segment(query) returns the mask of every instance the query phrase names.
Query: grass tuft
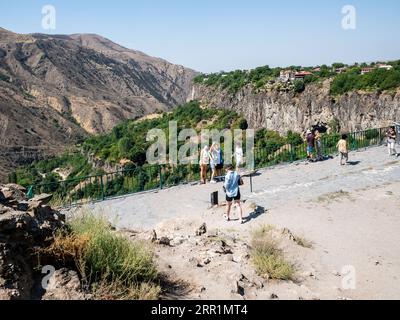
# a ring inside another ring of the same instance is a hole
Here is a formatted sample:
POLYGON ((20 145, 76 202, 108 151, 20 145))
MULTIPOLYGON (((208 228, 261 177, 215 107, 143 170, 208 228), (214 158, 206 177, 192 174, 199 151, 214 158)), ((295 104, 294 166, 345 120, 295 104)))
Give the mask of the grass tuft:
POLYGON ((87 237, 90 239, 83 258, 82 265, 82 270, 83 276, 93 282, 100 281, 106 279, 111 282, 115 281, 124 283, 129 286, 144 281, 153 281, 157 276, 157 271, 153 259, 153 254, 149 248, 143 243, 139 242, 133 242, 124 237, 113 232, 111 227, 105 219, 89 214, 85 214, 74 219, 70 224, 73 235, 80 237, 87 237))
POLYGON ((159 297, 161 290, 156 280, 158 275, 153 253, 145 243, 139 242, 133 242, 115 232, 107 220, 89 213, 85 213, 73 218, 68 225, 68 229, 58 233, 55 237, 53 243, 47 248, 40 250, 39 255, 42 261, 50 261, 55 264, 74 268, 78 270, 83 288, 96 299, 103 300, 153 300, 159 297))
POLYGON ((280 250, 278 241, 274 239, 271 232, 274 228, 271 226, 265 226, 253 233, 252 248, 251 256, 253 265, 254 265, 258 274, 266 279, 283 280, 294 280, 295 274, 295 270, 293 265, 287 261, 285 259, 281 250, 280 250))

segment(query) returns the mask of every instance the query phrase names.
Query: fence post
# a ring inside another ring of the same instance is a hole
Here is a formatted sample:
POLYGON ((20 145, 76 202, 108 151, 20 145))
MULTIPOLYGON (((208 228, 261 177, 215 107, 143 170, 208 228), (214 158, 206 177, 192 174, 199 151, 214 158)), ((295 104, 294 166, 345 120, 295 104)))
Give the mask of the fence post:
POLYGON ((159 171, 160 183, 160 190, 164 189, 163 188, 163 178, 162 169, 162 165, 157 166, 159 167, 159 171))
POLYGON ((100 175, 101 192, 103 202, 105 199, 104 186, 103 179, 103 175, 100 175))
POLYGON ((27 195, 28 199, 32 199, 34 195, 34 187, 35 186, 31 185, 28 190, 27 195))
POLYGON ((290 144, 290 156, 291 162, 294 162, 294 157, 293 148, 293 144, 290 144))

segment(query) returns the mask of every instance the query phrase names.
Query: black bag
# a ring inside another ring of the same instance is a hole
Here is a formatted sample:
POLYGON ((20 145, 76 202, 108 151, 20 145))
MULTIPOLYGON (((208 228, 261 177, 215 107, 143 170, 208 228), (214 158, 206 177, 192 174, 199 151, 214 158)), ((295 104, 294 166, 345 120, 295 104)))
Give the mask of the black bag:
POLYGON ((244 184, 244 182, 240 176, 239 178, 239 186, 243 186, 244 184))

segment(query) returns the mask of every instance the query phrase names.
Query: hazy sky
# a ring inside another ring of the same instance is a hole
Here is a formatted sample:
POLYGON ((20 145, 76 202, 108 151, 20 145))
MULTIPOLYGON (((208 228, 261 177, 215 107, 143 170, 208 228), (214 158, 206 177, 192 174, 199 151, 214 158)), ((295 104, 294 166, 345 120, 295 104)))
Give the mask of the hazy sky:
POLYGON ((97 33, 129 48, 136 49, 203 72, 216 72, 221 70, 246 69, 268 64, 273 66, 329 64, 333 62, 359 62, 380 60, 400 59, 400 0, 392 0, 223 0, 116 0, 110 1, 96 0, 0 0, 0 26, 18 33, 32 33, 36 32, 64 34, 79 33, 97 33), (43 30, 42 25, 42 7, 48 4, 56 7, 56 30, 43 30), (342 8, 346 5, 353 5, 356 9, 356 30, 346 30, 342 29, 342 8))

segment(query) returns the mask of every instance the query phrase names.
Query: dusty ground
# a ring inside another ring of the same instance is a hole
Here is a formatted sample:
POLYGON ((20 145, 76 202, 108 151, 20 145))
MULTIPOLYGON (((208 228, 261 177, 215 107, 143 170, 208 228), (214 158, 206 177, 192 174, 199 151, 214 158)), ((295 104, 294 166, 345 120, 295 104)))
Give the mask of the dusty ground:
POLYGON ((263 171, 253 179, 254 193, 250 192, 248 179, 242 190, 245 202, 245 214, 251 218, 242 226, 237 221, 227 222, 222 219, 223 207, 209 209, 209 195, 212 191, 221 190, 221 185, 187 186, 114 200, 88 207, 108 216, 118 227, 133 230, 156 230, 158 237, 165 236, 172 240, 171 246, 155 246, 160 268, 172 279, 187 284, 186 289, 171 293, 168 298, 239 299, 269 299, 273 297, 281 299, 400 299, 400 159, 387 156, 385 148, 375 148, 351 154, 352 165, 340 168, 337 158, 316 164, 292 164, 263 171), (274 225, 279 233, 286 228, 296 236, 301 236, 314 244, 311 249, 302 247, 290 240, 288 234, 281 234, 281 246, 287 259, 296 265, 296 281, 282 282, 268 281, 257 276, 248 255, 250 251, 249 245, 252 232, 263 225, 274 225), (209 233, 196 237, 196 231, 205 222, 209 233))

